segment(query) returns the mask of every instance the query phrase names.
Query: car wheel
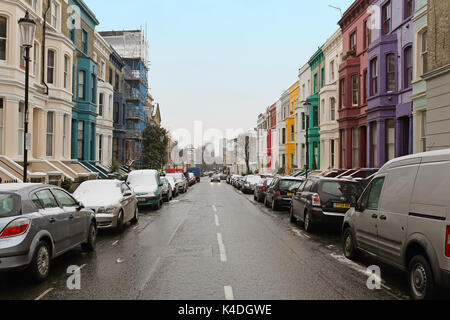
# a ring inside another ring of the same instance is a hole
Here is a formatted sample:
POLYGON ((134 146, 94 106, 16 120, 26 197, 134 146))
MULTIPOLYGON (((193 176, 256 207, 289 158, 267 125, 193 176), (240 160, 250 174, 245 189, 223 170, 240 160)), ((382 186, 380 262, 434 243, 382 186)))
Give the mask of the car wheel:
POLYGON ((290 213, 290 222, 293 224, 297 223, 297 219, 295 218, 293 206, 291 204, 290 213))
POLYGON ((118 232, 122 232, 124 227, 124 217, 123 212, 121 209, 120 211, 117 218, 117 224, 116 229, 118 232))
POLYGON ((48 244, 44 241, 40 241, 37 246, 32 260, 30 266, 31 276, 33 281, 37 282, 41 282, 45 280, 48 276, 50 271, 50 266, 51 262, 50 257, 50 250, 48 244))
POLYGON ((304 230, 309 233, 312 231, 312 227, 313 227, 311 219, 311 217, 310 213, 306 212, 305 211, 304 222, 304 230))
POLYGON ((134 216, 132 220, 131 221, 132 224, 136 224, 138 222, 139 216, 139 211, 138 206, 136 206, 134 216))
POLYGON ((435 289, 434 278, 432 273, 431 268, 429 263, 425 257, 421 255, 417 255, 412 258, 409 265, 409 284, 412 300, 429 300, 433 298, 435 289))
POLYGON ((91 252, 95 251, 96 241, 97 231, 96 227, 94 223, 91 223, 89 230, 88 237, 86 243, 82 244, 82 247, 83 251, 87 252, 91 252))
POLYGON ((358 255, 358 250, 356 246, 353 237, 353 235, 350 228, 348 228, 344 230, 343 241, 344 254, 347 259, 352 260, 356 260, 356 259, 358 255))

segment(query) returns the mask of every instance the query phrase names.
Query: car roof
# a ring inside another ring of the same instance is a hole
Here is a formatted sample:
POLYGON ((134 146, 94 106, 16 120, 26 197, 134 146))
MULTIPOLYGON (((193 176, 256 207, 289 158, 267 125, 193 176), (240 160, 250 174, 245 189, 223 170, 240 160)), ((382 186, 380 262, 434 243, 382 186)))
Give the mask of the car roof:
POLYGON ((54 188, 57 186, 44 184, 36 183, 14 183, 12 184, 0 184, 0 192, 7 193, 24 193, 40 188, 45 187, 54 188))
POLYGON ((379 172, 380 174, 384 173, 393 168, 402 166, 434 162, 450 161, 450 149, 443 149, 445 150, 429 151, 431 152, 419 153, 415 154, 401 157, 394 159, 388 162, 381 168, 379 172))
POLYGON ((303 181, 306 179, 295 177, 281 177, 278 179, 283 180, 300 181, 298 182, 303 181))
POLYGON ((128 174, 131 175, 137 175, 154 174, 159 174, 157 170, 134 170, 136 171, 132 171, 128 174))

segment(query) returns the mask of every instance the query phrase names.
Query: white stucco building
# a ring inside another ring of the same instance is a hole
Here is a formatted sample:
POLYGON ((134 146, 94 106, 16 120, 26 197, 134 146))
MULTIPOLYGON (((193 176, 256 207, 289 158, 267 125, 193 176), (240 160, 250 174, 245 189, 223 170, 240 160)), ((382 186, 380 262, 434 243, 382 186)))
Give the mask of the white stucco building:
POLYGON ((322 48, 323 53, 325 57, 325 84, 319 92, 320 114, 319 113, 320 121, 320 154, 322 155, 320 160, 320 170, 325 171, 338 168, 339 164, 339 126, 337 121, 338 113, 338 86, 339 72, 338 67, 342 61, 342 55, 343 47, 341 30, 339 29, 326 41, 322 48))
POLYGON ((299 164, 299 169, 304 169, 306 164, 306 115, 305 108, 303 104, 310 95, 311 89, 311 70, 309 64, 305 64, 304 66, 299 69, 299 74, 300 102, 296 109, 296 124, 297 128, 296 133, 296 146, 297 150, 296 155, 296 160, 299 164))

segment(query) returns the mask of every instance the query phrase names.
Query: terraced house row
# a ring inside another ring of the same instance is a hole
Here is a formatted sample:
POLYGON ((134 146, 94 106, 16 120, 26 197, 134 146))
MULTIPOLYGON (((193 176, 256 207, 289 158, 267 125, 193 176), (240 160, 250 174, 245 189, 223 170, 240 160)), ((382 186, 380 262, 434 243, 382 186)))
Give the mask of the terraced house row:
POLYGON ((258 116, 258 169, 260 173, 269 174, 283 173, 290 174, 308 170, 322 172, 338 169, 380 168, 389 160, 414 153, 450 148, 450 41, 450 1, 427 0, 356 0, 345 12, 338 23, 339 29, 324 42, 298 72, 298 80, 273 104, 258 116))
POLYGON ((142 133, 149 122, 160 122, 159 106, 154 103, 148 89, 148 45, 142 31, 98 32, 95 28, 100 24, 95 15, 82 0, 0 0, 0 176, 3 181, 22 181, 24 143, 28 146, 28 173, 31 181, 57 183, 66 179, 77 181, 107 176, 115 160, 124 165, 135 159, 142 147, 142 133), (25 70, 24 53, 20 46, 18 21, 28 12, 37 24, 34 44, 30 52, 30 76, 29 109, 26 115, 24 106, 25 70), (30 138, 24 141, 24 117, 28 117, 30 138))

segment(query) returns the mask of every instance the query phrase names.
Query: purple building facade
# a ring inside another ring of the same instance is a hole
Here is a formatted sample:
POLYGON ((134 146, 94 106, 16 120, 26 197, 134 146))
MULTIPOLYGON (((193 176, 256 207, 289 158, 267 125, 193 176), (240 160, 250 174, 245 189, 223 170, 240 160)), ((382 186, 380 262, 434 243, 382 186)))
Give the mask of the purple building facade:
POLYGON ((413 73, 413 26, 411 19, 414 13, 414 0, 373 0, 372 5, 372 38, 368 53, 369 64, 367 77, 368 103, 367 117, 368 121, 367 148, 367 167, 381 167, 391 159, 413 153, 413 118, 412 114, 413 106, 411 98, 413 73))

